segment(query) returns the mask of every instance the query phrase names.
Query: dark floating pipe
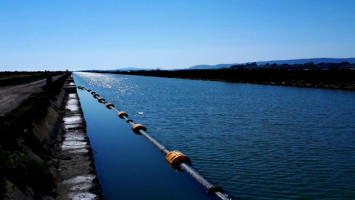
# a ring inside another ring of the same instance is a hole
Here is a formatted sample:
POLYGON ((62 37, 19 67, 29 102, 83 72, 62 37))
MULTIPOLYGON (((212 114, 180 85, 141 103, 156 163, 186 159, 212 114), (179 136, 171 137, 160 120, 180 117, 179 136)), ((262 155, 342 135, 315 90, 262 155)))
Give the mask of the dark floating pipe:
MULTIPOLYGON (((172 151, 168 150, 165 146, 161 144, 147 133, 146 134, 147 128, 141 124, 134 123, 133 120, 129 119, 127 112, 117 110, 112 103, 106 103, 104 98, 101 97, 97 99, 100 103, 104 103, 107 108, 113 110, 117 113, 118 117, 125 120, 132 125, 132 131, 137 134, 142 135, 156 146, 166 157, 166 161, 175 169, 179 171, 185 171, 193 177, 197 181, 202 184, 206 188, 207 188, 206 192, 212 195, 216 195, 218 197, 223 200, 232 200, 232 198, 225 194, 223 189, 219 186, 215 185, 211 183, 207 180, 195 169, 191 167, 191 160, 185 155, 179 151, 172 151)), ((79 89, 86 90, 91 93, 91 89, 86 89, 82 86, 78 86, 79 89)), ((92 93, 96 99, 99 96, 94 92, 92 93)))

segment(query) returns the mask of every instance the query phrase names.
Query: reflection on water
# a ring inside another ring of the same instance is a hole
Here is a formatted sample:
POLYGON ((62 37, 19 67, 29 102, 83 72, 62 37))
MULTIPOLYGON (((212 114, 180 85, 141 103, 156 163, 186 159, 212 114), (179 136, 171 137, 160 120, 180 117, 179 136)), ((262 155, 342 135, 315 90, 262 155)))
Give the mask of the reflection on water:
POLYGON ((75 84, 92 89, 111 102, 120 110, 126 111, 132 119, 145 125, 149 133, 169 148, 180 150, 191 158, 195 167, 209 179, 217 183, 230 193, 241 199, 355 199, 355 103, 355 92, 273 86, 173 79, 148 77, 87 73, 75 73, 75 84))

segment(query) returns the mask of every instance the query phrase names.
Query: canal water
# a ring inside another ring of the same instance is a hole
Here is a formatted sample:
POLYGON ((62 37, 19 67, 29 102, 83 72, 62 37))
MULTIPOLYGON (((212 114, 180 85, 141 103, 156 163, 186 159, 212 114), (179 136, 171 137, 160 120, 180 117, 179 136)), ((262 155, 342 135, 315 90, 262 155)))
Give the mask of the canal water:
MULTIPOLYGON (((148 129, 148 133, 171 150, 179 150, 190 157, 194 167, 200 171, 205 177, 221 186, 230 194, 239 199, 355 199, 355 92, 332 90, 246 84, 120 75, 77 72, 74 76, 76 85, 80 85, 93 90, 115 105, 117 109, 126 111, 135 122, 144 124, 148 129)), ((107 199, 210 199, 205 190, 185 173, 176 172, 165 163, 163 156, 156 148, 141 136, 133 134, 129 129, 129 124, 117 117, 113 111, 106 109, 104 105, 99 103, 87 92, 78 90, 92 146, 96 152, 95 159, 100 180, 107 199)))

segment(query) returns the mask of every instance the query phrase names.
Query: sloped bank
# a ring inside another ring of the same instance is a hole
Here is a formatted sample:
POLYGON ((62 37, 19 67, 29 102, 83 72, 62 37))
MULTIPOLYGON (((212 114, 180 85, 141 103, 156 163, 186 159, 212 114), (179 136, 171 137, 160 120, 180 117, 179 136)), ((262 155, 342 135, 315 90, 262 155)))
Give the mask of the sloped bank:
POLYGON ((76 122, 76 128, 72 129, 68 127, 71 117, 75 115, 82 115, 81 111, 80 104, 73 104, 73 99, 75 99, 75 94, 69 94, 64 90, 63 85, 68 84, 67 75, 46 86, 38 93, 33 94, 17 108, 4 116, 0 120, 0 199, 103 199, 101 188, 96 175, 95 165, 89 140, 86 135, 86 125, 83 118, 76 122), (85 148, 78 151, 67 147, 80 142, 86 142, 85 148), (68 135, 73 135, 73 133, 78 133, 76 138, 81 138, 76 141, 69 139, 68 135), (72 182, 76 184, 68 184, 72 182))
POLYGON ((58 156, 59 157, 58 162, 59 166, 58 173, 58 195, 57 199, 103 199, 102 191, 96 173, 96 168, 92 150, 89 139, 86 132, 86 122, 85 122, 74 82, 70 78, 69 83, 70 84, 67 88, 68 93, 63 120, 64 121, 63 132, 63 140, 58 156))

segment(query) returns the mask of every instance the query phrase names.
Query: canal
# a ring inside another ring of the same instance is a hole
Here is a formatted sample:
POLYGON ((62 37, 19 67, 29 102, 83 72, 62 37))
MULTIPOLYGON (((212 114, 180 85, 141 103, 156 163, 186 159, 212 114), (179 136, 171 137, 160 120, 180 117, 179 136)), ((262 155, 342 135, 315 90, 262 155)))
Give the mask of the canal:
MULTIPOLYGON (((74 76, 75 84, 91 89, 115 105, 117 109, 126 111, 135 122, 144 124, 148 129, 148 133, 172 150, 180 150, 191 158, 194 167, 210 180, 221 186, 230 194, 240 199, 353 199, 355 195, 355 106, 355 92, 344 91, 246 84, 161 78, 77 72, 74 76)), ((102 184, 104 193, 107 199, 212 199, 199 184, 186 174, 176 171, 166 164, 162 153, 142 136, 135 135, 130 129, 130 125, 118 118, 116 114, 95 100, 89 92, 78 91, 92 146, 96 152, 95 157, 99 177, 102 184)))

